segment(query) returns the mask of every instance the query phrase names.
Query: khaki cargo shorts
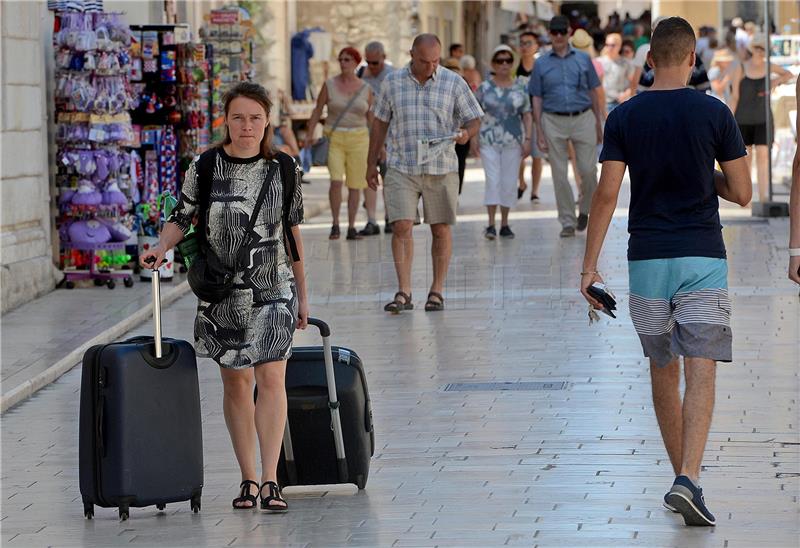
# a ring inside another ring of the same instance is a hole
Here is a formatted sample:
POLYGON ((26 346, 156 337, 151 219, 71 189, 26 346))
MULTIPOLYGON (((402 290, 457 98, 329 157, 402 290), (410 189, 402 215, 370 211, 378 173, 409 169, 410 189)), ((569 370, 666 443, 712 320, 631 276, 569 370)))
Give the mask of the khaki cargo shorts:
POLYGON ((420 197, 422 198, 424 220, 425 224, 440 224, 455 225, 457 210, 459 181, 457 172, 440 175, 409 175, 390 167, 387 172, 384 181, 384 197, 386 210, 389 222, 400 220, 415 220, 417 216, 417 209, 420 197))

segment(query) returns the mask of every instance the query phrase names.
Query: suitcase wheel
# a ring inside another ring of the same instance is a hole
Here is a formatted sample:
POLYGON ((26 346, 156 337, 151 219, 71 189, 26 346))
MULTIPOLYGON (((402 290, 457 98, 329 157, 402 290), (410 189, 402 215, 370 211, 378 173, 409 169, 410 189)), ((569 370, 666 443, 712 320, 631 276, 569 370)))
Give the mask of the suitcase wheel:
POLYGON ((85 518, 89 519, 93 519, 94 513, 94 505, 91 503, 84 503, 84 514, 85 518))
POLYGON ((200 511, 201 507, 201 499, 199 495, 194 495, 196 496, 193 496, 190 503, 191 505, 191 509, 193 513, 197 513, 200 511))
POLYGON ((159 504, 157 505, 156 506, 157 510, 161 511, 165 510, 166 506, 165 504, 159 504))
POLYGON ((119 507, 119 513, 120 521, 127 521, 129 518, 129 507, 126 505, 119 507))

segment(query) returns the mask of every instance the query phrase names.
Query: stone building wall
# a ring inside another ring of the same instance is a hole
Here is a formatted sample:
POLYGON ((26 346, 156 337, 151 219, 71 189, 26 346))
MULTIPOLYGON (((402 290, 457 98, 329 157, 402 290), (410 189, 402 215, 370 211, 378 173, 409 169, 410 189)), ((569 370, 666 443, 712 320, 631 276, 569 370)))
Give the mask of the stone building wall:
MULTIPOLYGON (((416 29, 413 24, 413 8, 411 2, 391 2, 310 1, 298 2, 296 10, 297 30, 315 27, 321 27, 332 34, 332 54, 328 60, 329 76, 335 75, 339 70, 335 60, 339 50, 346 46, 354 46, 361 51, 368 42, 375 40, 381 41, 385 47, 388 59, 396 66, 401 66, 409 60, 408 51, 416 29)), ((312 80, 318 90, 324 80, 324 65, 321 59, 314 58, 310 64, 312 80)))
POLYGON ((53 260, 50 208, 50 182, 47 149, 47 116, 44 59, 42 35, 47 22, 44 2, 14 1, 3 1, 0 10, 0 39, 2 46, 1 90, 2 94, 2 121, 0 125, 0 146, 1 151, 0 172, 0 289, 2 301, 0 311, 4 312, 53 289, 60 276, 53 260))

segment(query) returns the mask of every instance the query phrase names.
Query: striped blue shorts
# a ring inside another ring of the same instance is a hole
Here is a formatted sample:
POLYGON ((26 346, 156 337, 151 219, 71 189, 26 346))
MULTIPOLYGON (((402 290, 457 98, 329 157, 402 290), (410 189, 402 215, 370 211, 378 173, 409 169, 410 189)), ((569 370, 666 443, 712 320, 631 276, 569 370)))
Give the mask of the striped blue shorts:
POLYGON ((678 356, 702 358, 725 362, 732 361, 732 334, 730 326, 731 307, 727 286, 727 261, 723 259, 702 257, 683 257, 677 258, 629 261, 630 298, 629 303, 631 317, 645 354, 658 366, 666 365, 678 356))

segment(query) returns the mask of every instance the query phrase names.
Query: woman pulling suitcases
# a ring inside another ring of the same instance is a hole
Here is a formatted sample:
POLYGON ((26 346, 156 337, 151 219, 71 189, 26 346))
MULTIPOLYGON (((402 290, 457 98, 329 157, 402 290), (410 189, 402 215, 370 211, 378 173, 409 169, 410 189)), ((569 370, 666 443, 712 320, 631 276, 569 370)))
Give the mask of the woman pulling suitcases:
POLYGON ((196 158, 189 166, 178 203, 161 233, 158 246, 141 255, 142 266, 163 263, 166 251, 180 243, 194 223, 199 252, 189 268, 189 282, 200 301, 194 326, 195 346, 198 356, 211 358, 219 365, 224 387, 223 410, 241 473, 240 495, 232 501, 235 509, 255 509, 259 498, 262 511, 284 512, 289 508, 277 483, 277 469, 287 412, 285 374, 295 328, 306 329, 308 314, 302 243, 299 227, 304 215, 299 171, 292 158, 273 149, 269 123, 271 106, 266 90, 258 84, 243 82, 233 87, 224 97, 225 136, 222 142, 196 158), (256 439, 261 453, 260 482, 254 458, 256 439), (253 381, 262 396, 253 404, 253 381))

